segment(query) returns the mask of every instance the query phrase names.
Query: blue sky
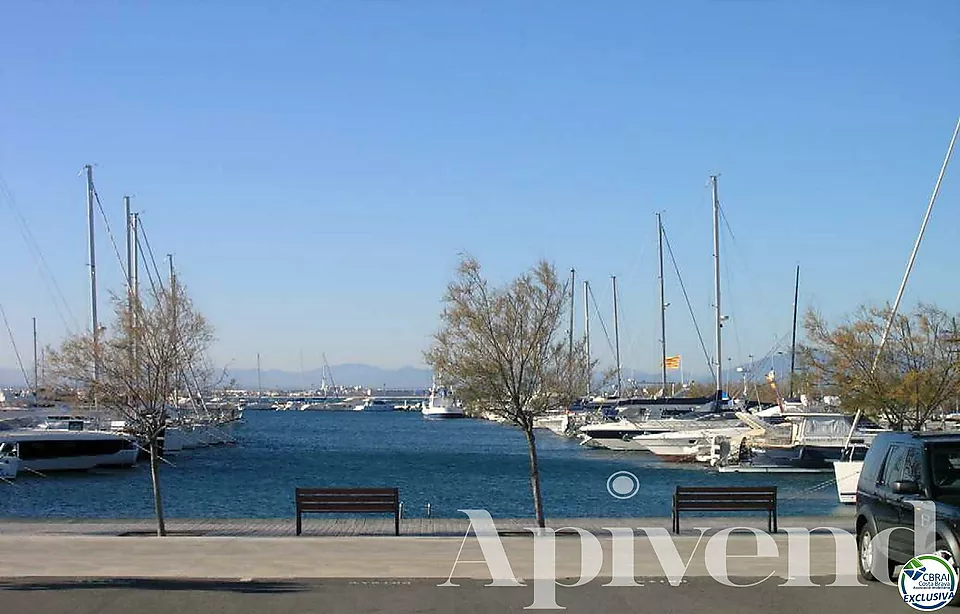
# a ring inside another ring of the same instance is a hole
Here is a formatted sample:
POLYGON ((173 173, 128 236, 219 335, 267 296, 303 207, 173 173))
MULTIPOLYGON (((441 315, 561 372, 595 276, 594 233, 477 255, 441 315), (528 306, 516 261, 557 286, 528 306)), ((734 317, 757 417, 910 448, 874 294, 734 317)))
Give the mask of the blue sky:
MULTIPOLYGON (((417 364, 437 321, 440 297, 462 250, 476 255, 494 280, 507 280, 542 257, 591 281, 608 327, 612 319, 610 274, 619 276, 623 364, 655 371, 659 355, 654 212, 660 210, 701 326, 710 330, 712 281, 711 213, 707 177, 720 172, 720 195, 733 234, 724 232, 725 342, 732 364, 766 353, 790 328, 794 266, 802 266, 801 303, 838 318, 861 302, 892 301, 960 108, 960 2, 793 2, 714 0, 703 2, 446 2, 424 0, 319 2, 107 2, 15 3, 5 7, 0 33, 0 175, 27 221, 80 326, 88 320, 83 165, 90 162, 115 235, 122 234, 122 195, 132 194, 157 255, 174 253, 182 278, 218 331, 216 360, 249 368, 260 351, 265 367, 290 369, 318 367, 322 351, 332 363, 363 362, 389 367, 417 364)), ((0 195, 2 302, 23 353, 29 345, 31 316, 39 318, 42 342, 55 343, 74 322, 58 311, 15 224, 8 198, 0 195)), ((928 300, 958 311, 954 266, 960 182, 956 165, 949 172, 905 300, 928 300)), ((694 372, 706 370, 674 273, 667 271, 668 345, 694 372)), ((121 273, 102 222, 98 222, 101 295, 121 289, 121 273)), ((9 341, 0 342, 0 365, 16 365, 9 341)), ((594 348, 607 346, 595 319, 594 348)))

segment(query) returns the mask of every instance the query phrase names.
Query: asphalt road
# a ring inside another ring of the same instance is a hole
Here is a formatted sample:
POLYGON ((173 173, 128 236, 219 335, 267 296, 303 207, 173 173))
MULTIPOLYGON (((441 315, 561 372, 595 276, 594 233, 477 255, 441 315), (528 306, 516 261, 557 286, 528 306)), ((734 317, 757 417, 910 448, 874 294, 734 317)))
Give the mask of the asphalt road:
MULTIPOLYGON (((486 587, 482 581, 457 580, 459 587, 438 587, 439 580, 296 580, 239 582, 206 580, 128 580, 26 579, 0 580, 0 611, 78 614, 186 614, 194 612, 251 614, 358 613, 483 613, 520 612, 533 603, 533 586, 513 588, 486 587)), ((688 579, 674 588, 661 579, 638 580, 640 587, 604 587, 599 579, 579 588, 557 588, 556 601, 569 612, 609 613, 628 612, 654 612, 658 614, 776 612, 823 614, 834 612, 858 614, 914 611, 901 602, 897 590, 890 586, 789 588, 779 586, 784 580, 773 578, 753 588, 724 587, 707 576, 688 579)), ((814 583, 825 586, 833 579, 824 578, 814 583)), ((751 579, 738 579, 745 584, 751 579)))

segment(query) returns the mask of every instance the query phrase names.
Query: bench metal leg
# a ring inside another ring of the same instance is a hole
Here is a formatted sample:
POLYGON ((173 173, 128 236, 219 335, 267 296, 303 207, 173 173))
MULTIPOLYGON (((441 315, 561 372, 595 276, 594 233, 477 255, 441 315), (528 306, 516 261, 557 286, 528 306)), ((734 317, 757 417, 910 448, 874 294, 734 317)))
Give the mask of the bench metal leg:
POLYGON ((299 510, 298 509, 296 516, 296 536, 300 536, 302 531, 301 520, 301 514, 299 510))
POLYGON ((399 532, 400 518, 399 512, 398 511, 395 515, 395 536, 399 536, 399 532))

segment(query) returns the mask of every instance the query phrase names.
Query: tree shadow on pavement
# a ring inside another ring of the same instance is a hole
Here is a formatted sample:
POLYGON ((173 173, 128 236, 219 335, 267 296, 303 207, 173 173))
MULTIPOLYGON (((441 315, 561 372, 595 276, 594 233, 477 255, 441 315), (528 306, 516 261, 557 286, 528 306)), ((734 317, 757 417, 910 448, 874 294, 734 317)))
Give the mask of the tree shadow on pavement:
POLYGON ((0 581, 0 590, 23 591, 46 591, 108 589, 129 589, 167 591, 198 591, 229 592, 253 594, 275 594, 303 592, 310 590, 309 586, 299 582, 289 581, 260 581, 197 579, 88 579, 65 578, 67 579, 21 579, 0 581))

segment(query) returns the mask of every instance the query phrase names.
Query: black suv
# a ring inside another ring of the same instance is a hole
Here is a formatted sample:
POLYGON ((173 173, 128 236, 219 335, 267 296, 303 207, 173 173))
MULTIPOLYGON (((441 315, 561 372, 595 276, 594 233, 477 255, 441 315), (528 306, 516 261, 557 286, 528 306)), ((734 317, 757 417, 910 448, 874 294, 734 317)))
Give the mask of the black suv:
POLYGON ((857 488, 857 515, 856 522, 859 569, 864 579, 875 580, 880 573, 887 573, 892 579, 897 565, 902 565, 917 555, 927 553, 914 552, 914 522, 915 510, 910 501, 933 501, 936 508, 936 552, 957 566, 956 554, 960 554, 960 439, 960 432, 936 433, 883 433, 877 436, 865 457, 857 488), (903 528, 912 530, 895 530, 890 533, 889 554, 885 569, 872 541, 879 532, 891 528, 903 528))

